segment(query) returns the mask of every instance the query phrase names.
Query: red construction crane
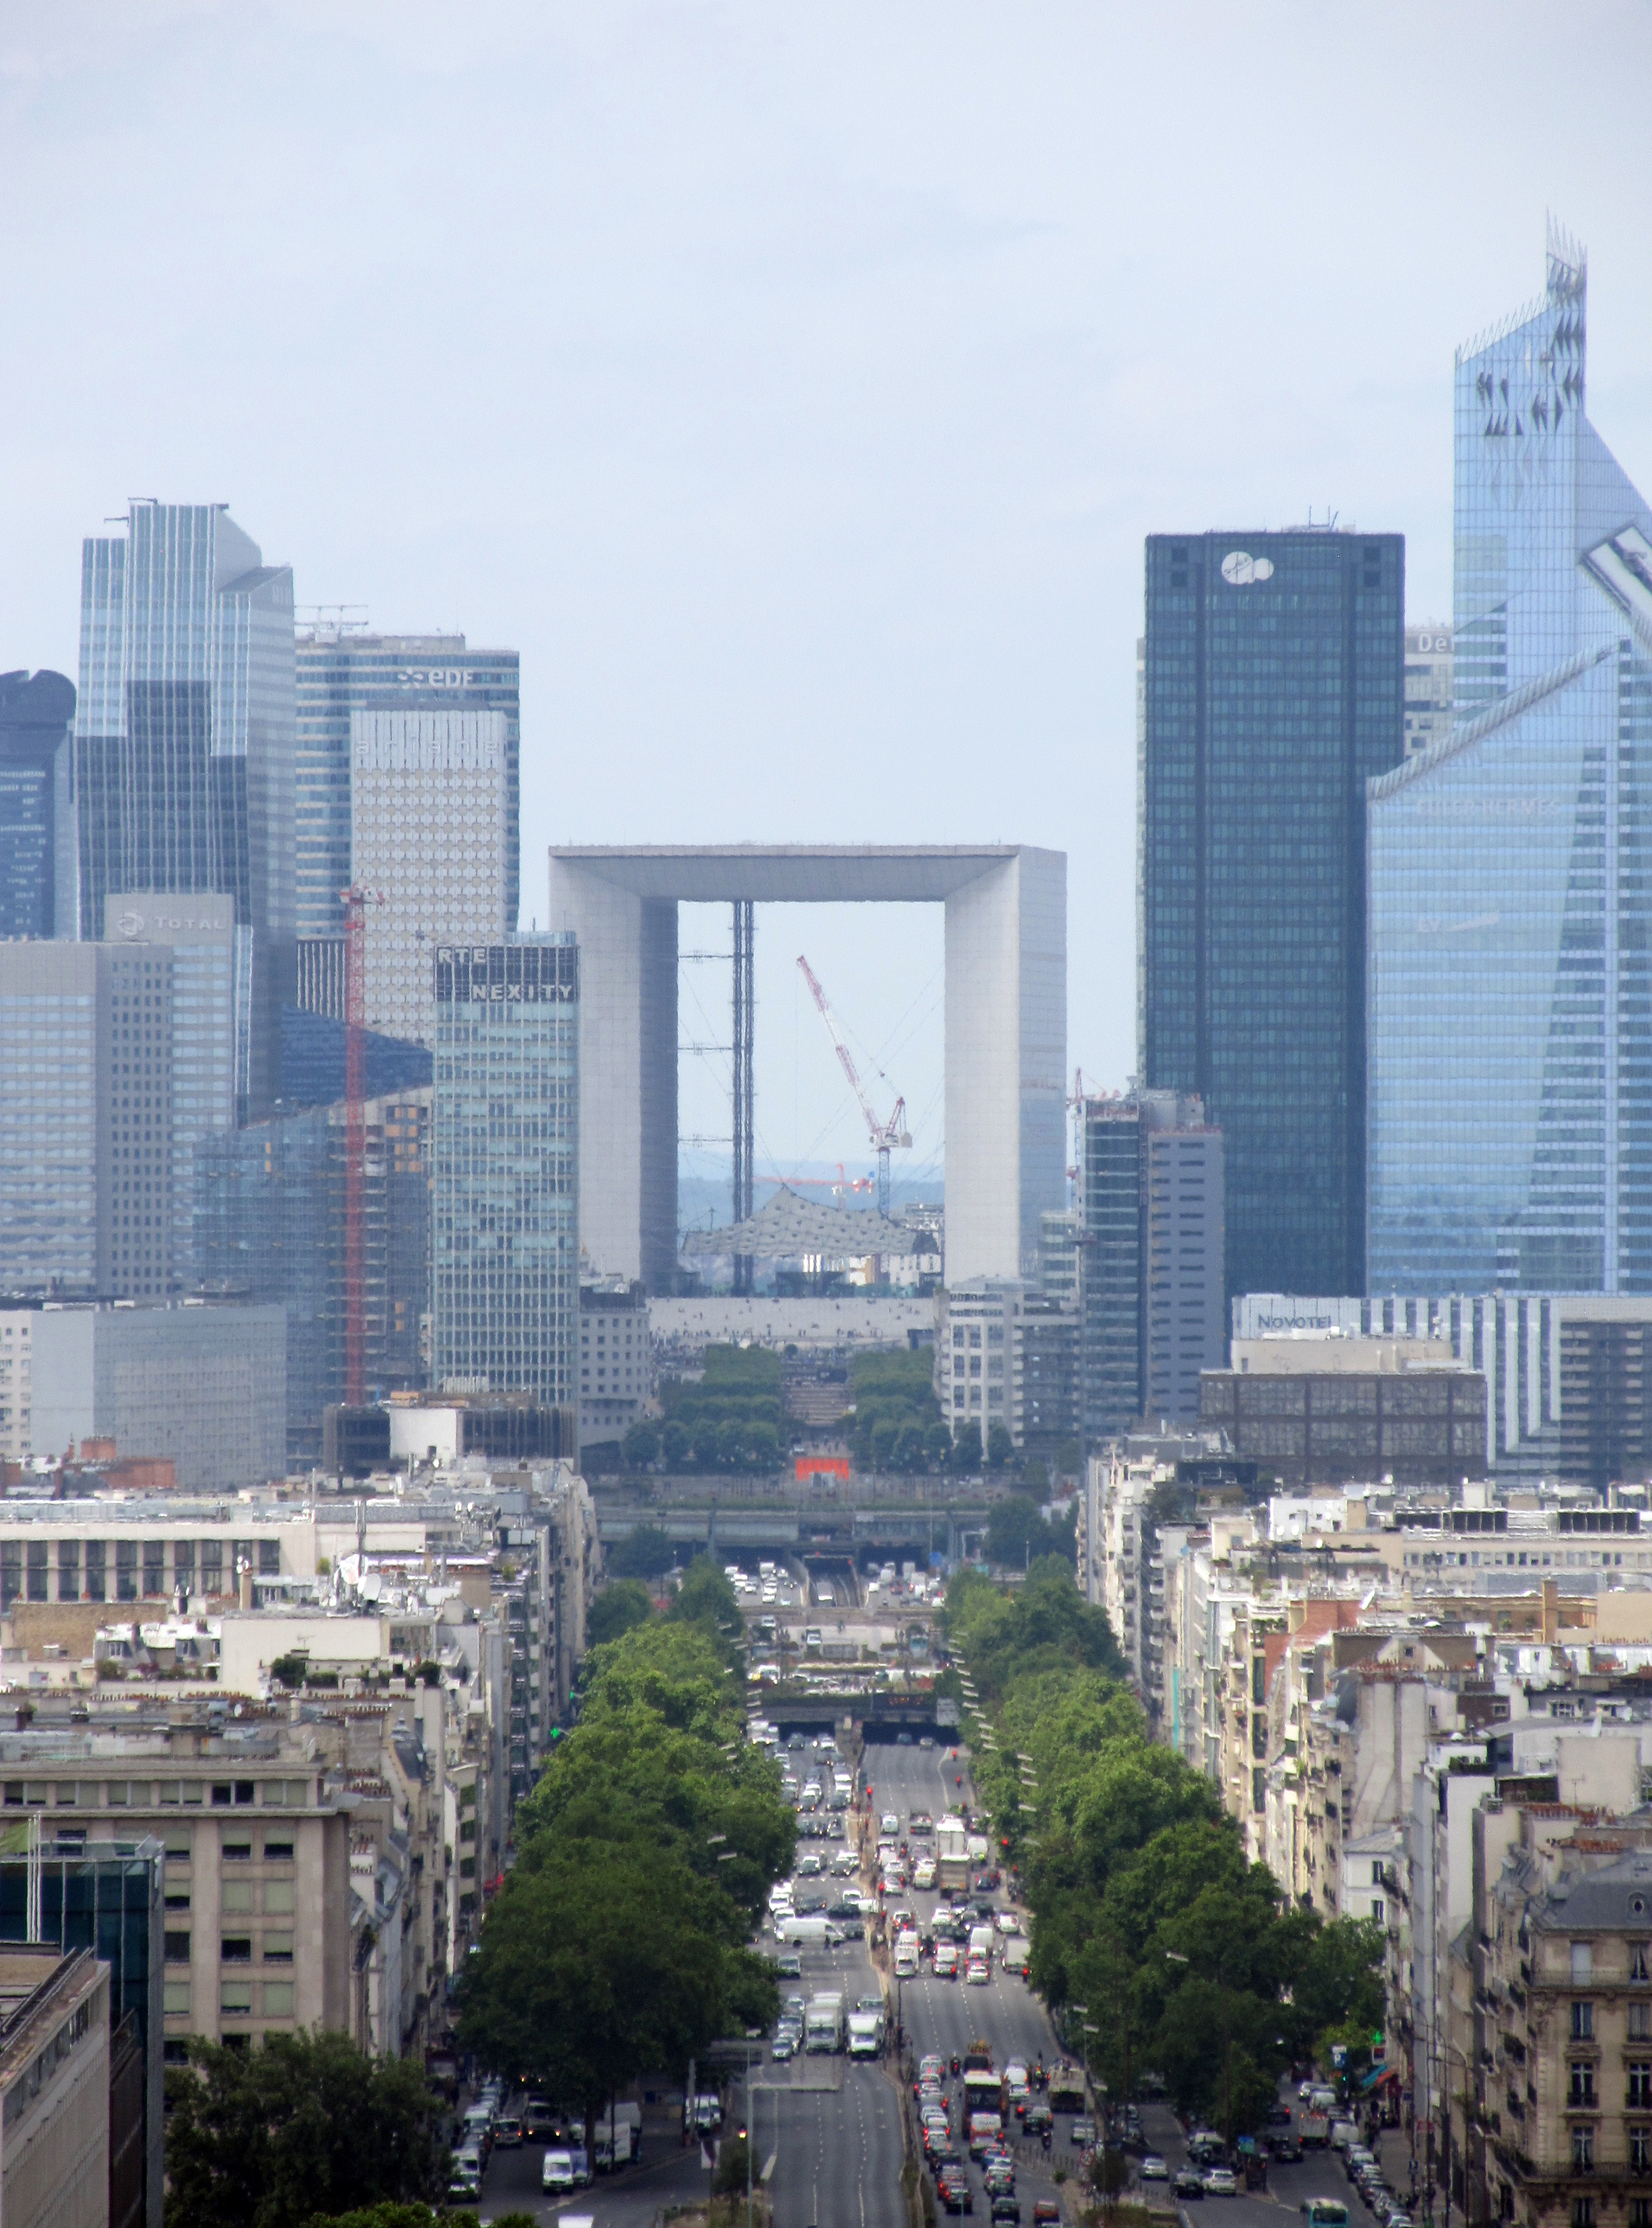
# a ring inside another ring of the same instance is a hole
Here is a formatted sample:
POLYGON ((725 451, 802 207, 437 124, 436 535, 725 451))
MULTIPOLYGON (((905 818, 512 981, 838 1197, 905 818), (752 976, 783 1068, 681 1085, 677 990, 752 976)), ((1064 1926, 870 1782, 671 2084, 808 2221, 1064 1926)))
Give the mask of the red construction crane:
POLYGON ((364 1402, 366 1373, 365 1290, 362 1233, 365 1160, 365 1052, 364 916, 367 905, 384 903, 381 896, 353 885, 339 893, 344 912, 345 1129, 344 1335, 344 1405, 359 1406, 364 1402))
POLYGON ((878 1154, 878 1202, 880 1213, 887 1220, 890 1209, 890 1152, 893 1148, 910 1149, 913 1140, 904 1126, 905 1098, 898 1096, 887 1123, 880 1122, 868 1098, 823 988, 804 955, 798 955, 797 963, 833 1040, 839 1060, 860 1104, 869 1131, 870 1139, 878 1154))

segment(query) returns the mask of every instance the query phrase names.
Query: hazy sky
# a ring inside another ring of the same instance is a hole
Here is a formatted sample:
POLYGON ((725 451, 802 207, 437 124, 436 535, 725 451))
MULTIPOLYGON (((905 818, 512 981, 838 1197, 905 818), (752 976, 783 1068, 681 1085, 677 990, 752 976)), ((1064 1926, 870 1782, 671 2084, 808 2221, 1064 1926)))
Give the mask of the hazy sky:
MULTIPOLYGON (((300 604, 350 602, 384 628, 454 627, 523 653, 523 919, 543 905, 548 840, 1027 840, 1069 853, 1070 1066, 1114 1085, 1133 1066, 1134 643, 1147 531, 1342 519, 1407 534, 1412 616, 1450 612, 1450 383, 1454 345, 1540 291, 1546 208, 1591 250, 1590 413, 1633 477, 1652 486, 1652 250, 1643 179, 1652 20, 1646 4, 1113 6, 906 0, 819 6, 311 0, 0 0, 0 667, 76 664, 79 541, 133 495, 228 503, 271 561, 292 562, 300 604)), ((801 948, 925 1126, 915 1161, 939 1151, 939 919, 919 912, 811 917, 759 911, 759 1139, 771 1155, 865 1161, 863 1134, 791 963, 801 948)), ((727 1042, 726 972, 704 962, 684 990, 684 1040, 727 1042)), ((727 1130, 714 1058, 684 1060, 684 1130, 727 1130)), ((685 942, 719 950, 718 923, 685 918, 685 942)))

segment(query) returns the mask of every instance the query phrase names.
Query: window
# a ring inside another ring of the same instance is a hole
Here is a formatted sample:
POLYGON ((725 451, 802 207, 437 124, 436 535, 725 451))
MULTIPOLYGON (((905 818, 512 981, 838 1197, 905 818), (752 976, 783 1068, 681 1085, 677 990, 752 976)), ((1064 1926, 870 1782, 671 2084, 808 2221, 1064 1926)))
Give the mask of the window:
POLYGON ((293 1957, 293 1934, 289 1930, 266 1930, 262 1943, 262 1957, 265 1964, 291 1964, 293 1957))
POLYGON ((1573 2128, 1572 2134, 1572 2171, 1579 2173, 1592 2172, 1594 2167, 1593 2130, 1589 2126, 1573 2128))
POLYGON ((189 1962, 191 1937, 189 1931, 169 1931, 164 1933, 164 1958, 168 1963, 186 1963, 189 1962))
POLYGON ((1575 1984, 1590 1982, 1592 1979, 1592 1946, 1590 1942, 1573 1942, 1570 1944, 1570 1967, 1572 1982, 1575 1984))
POLYGON ((289 1840, 266 1839, 264 1847, 264 1853, 266 1862, 291 1861, 294 1854, 294 1843, 289 1840))
POLYGON ((188 1891, 167 1894, 164 1898, 164 1908, 169 1912, 187 1912, 190 1908, 191 1898, 188 1891))
POLYGON ((1596 2106, 1593 2065, 1587 2061, 1573 2061, 1569 2067, 1570 2082, 1567 2103, 1568 2110, 1593 2110, 1596 2106))
POLYGON ((1635 2060, 1628 2063, 1625 2069, 1627 2083, 1627 2104, 1630 2109, 1652 2110, 1652 2060, 1635 2060))
POLYGON ((264 1890, 264 1909, 267 1915, 291 1915, 294 1908, 294 1883, 288 1880, 266 1880, 264 1890))
POLYGON ((166 1833, 164 1841, 166 1860, 169 1865, 189 1864, 191 1855, 191 1837, 187 1830, 172 1829, 166 1833))
POLYGON ((221 1857, 227 1861, 251 1860, 252 1853, 252 1844, 250 1839, 225 1840, 221 1846, 221 1857))
MULTIPOLYGON (((1579 2196, 1573 2199, 1572 2207, 1572 2228, 1595 2228, 1595 2221, 1593 2200, 1590 2196, 1579 2196)), ((1574 2131, 1574 2167, 1578 2166, 1577 2151, 1577 2135, 1586 2135, 1586 2131, 1574 2131)))
POLYGON ((187 2039, 166 2039, 163 2043, 163 2064, 170 2065, 187 2065, 189 2059, 189 2046, 187 2039))
POLYGON ((251 2014, 253 1986, 249 1980, 221 1982, 220 2012, 227 2014, 251 2014))
POLYGON ((1626 2032, 1628 2039, 1633 2041, 1652 2040, 1652 2001, 1630 2001, 1626 2007, 1626 2032))
POLYGON ((191 1985, 188 1980, 177 1981, 167 1981, 163 1982, 163 2011, 166 2015, 189 2015, 192 2010, 191 1985))
POLYGON ((1652 1966, 1649 1966, 1649 1952, 1652 1946, 1645 1942, 1636 1942, 1630 1944, 1629 1968, 1628 1978, 1632 1983, 1652 1983, 1652 1966))
POLYGON ((1593 2006, 1591 2001, 1573 2001, 1571 2008, 1571 2033, 1572 2040, 1589 2040, 1593 2039, 1593 2006))
POLYGON ((223 1882, 221 1887, 221 1907, 225 1913, 234 1916, 250 1915, 253 1909, 251 1880, 232 1880, 223 1882))
POLYGON ((250 1963, 252 1960, 252 1944, 250 1937, 225 1936, 221 1938, 221 1962, 224 1963, 250 1963))
POLYGON ((263 1984, 263 2007, 266 2016, 291 2016, 294 2006, 294 1983, 290 1981, 266 1981, 263 1984))
POLYGON ((1629 2228, 1652 2228, 1652 2199, 1636 2198, 1630 2199, 1629 2208, 1629 2228))
POLYGON ((55 1806, 61 1809, 75 1807, 78 1803, 79 1783, 57 1783, 54 1790, 55 1806))
POLYGON ((1630 2168, 1632 2172, 1643 2174, 1652 2171, 1652 2125, 1633 2125, 1628 2130, 1630 2168))

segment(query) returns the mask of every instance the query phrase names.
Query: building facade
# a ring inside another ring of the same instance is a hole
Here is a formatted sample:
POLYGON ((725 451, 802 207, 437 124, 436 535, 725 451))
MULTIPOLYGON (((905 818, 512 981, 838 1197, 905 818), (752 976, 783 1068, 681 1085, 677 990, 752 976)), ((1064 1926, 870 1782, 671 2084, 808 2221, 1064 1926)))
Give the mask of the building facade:
POLYGON ((110 893, 148 890, 176 897, 217 893, 234 899, 236 929, 236 1092, 240 1112, 261 1111, 273 1097, 279 1005, 292 976, 294 923, 294 759, 293 596, 291 568, 264 566, 259 547, 229 519, 226 506, 166 505, 145 501, 131 504, 125 535, 83 543, 80 684, 74 737, 81 938, 100 936, 110 893))
POLYGON ((1370 1047, 1369 1290, 1652 1292, 1652 1077, 1640 1053, 1652 962, 1642 930, 1652 771, 1652 513, 1585 415, 1586 260, 1559 234, 1551 237, 1544 295, 1457 355, 1455 375, 1455 726, 1449 739, 1370 784, 1370 1047))
POLYGON ((434 1092, 433 1380, 455 1391, 526 1391, 545 1405, 574 1405, 579 1378, 579 951, 571 935, 546 934, 491 945, 439 947, 436 955, 436 1079, 434 1092))
POLYGON ((510 848, 510 724, 503 710, 355 708, 351 713, 350 773, 351 880, 372 894, 363 913, 364 1015, 368 1027, 393 1038, 428 1045, 435 1035, 432 954, 440 944, 494 944, 515 926, 508 906, 514 863, 510 848))
POLYGON ((62 675, 44 670, 0 674, 0 940, 74 936, 76 868, 72 791, 72 732, 75 702, 74 685, 62 675))
MULTIPOLYGON (((503 720, 504 761, 503 919, 498 933, 515 932, 519 907, 520 659, 516 650, 471 648, 463 635, 380 635, 335 621, 302 630, 297 646, 297 912, 302 1004, 343 1016, 342 921, 338 893, 351 880, 354 836, 352 823, 352 717, 356 711, 494 714, 503 720)), ((443 846, 426 844, 426 863, 438 862, 443 846)))
POLYGON ((1233 1344, 1233 1367, 1202 1373, 1201 1425, 1223 1433, 1238 1459, 1258 1462, 1286 1485, 1328 1485, 1386 1478, 1401 1484, 1451 1485, 1478 1465, 1486 1435, 1487 1386, 1483 1374, 1462 1364, 1441 1341, 1275 1337, 1233 1344))
POLYGON ((1139 856, 1143 954, 1138 1072, 1145 1086, 1197 1094, 1226 1139, 1226 1261, 1229 1291, 1364 1290, 1366 1071, 1365 783, 1402 759, 1404 542, 1400 535, 1301 528, 1279 534, 1154 535, 1148 538, 1139 856))
POLYGON ((1454 715, 1454 667, 1452 628, 1447 622, 1430 620, 1405 629, 1405 685, 1404 752, 1408 760, 1450 738, 1454 715))
MULTIPOLYGON (((197 1258, 203 1290, 280 1305, 286 1319, 286 1444, 288 1462, 299 1468, 322 1460, 324 1412, 344 1396, 346 1122, 343 1106, 335 1104, 203 1140, 195 1159, 197 1258)), ((423 1386, 429 1372, 432 1092, 427 1089, 367 1099, 363 1105, 362 1262, 365 1386, 374 1398, 423 1386)))
POLYGON ((607 1283, 583 1282, 579 1290, 579 1434, 580 1445, 619 1439, 643 1414, 655 1391, 648 1301, 640 1281, 625 1284, 612 1279, 607 1283))

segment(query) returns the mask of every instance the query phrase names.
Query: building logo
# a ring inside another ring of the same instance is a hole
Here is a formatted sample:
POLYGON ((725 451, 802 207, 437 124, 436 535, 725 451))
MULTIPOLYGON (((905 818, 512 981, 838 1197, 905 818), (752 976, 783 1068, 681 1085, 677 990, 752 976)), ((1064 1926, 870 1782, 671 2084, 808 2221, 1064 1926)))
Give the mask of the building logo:
POLYGON ((135 941, 142 938, 145 925, 144 918, 134 912, 128 911, 120 916, 117 925, 118 934, 126 941, 135 941))
POLYGON ((1223 558, 1220 569, 1223 579, 1229 584, 1237 586, 1265 582, 1271 578, 1274 569, 1271 560, 1263 558, 1253 558, 1246 552, 1234 550, 1223 558))

